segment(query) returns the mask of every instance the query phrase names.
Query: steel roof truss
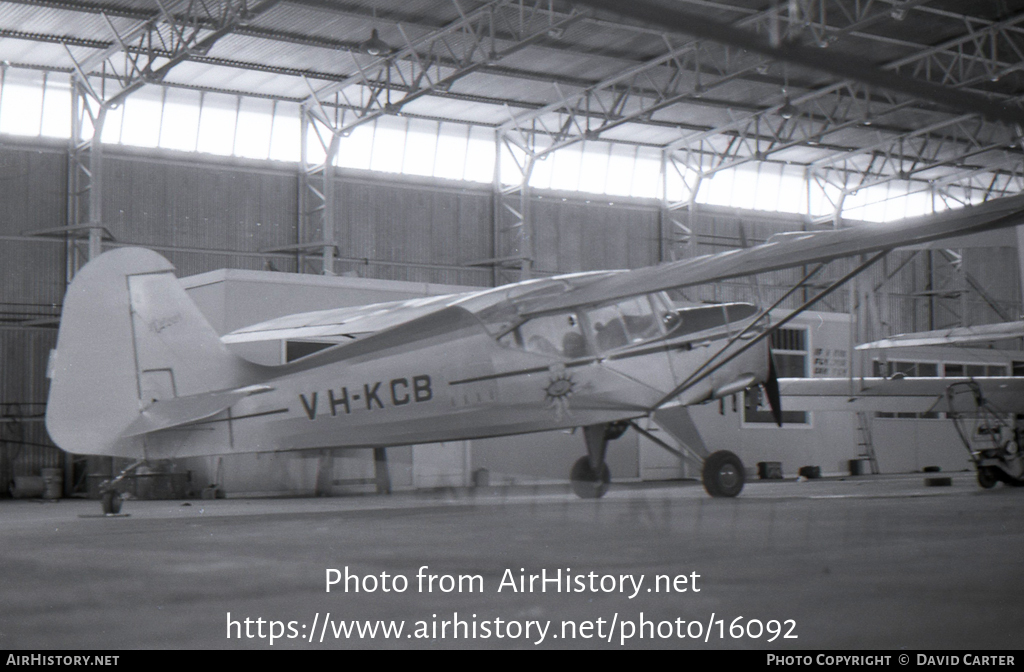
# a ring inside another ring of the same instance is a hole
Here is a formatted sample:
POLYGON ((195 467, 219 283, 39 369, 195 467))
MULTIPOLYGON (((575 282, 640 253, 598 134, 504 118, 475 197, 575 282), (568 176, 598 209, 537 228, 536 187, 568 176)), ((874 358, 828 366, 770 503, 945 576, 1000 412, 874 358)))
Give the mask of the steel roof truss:
POLYGON ((385 114, 397 114, 405 104, 434 91, 447 91, 455 81, 485 66, 491 65, 533 43, 554 31, 562 30, 583 17, 577 10, 567 14, 555 14, 546 3, 536 2, 531 6, 524 0, 496 0, 468 13, 464 12, 456 0, 452 0, 460 16, 458 20, 418 38, 411 39, 405 29, 399 26, 405 44, 393 53, 367 62, 352 51, 352 60, 358 73, 338 82, 329 84, 314 92, 308 101, 320 100, 337 91, 350 103, 346 90, 356 87, 361 91, 369 88, 372 94, 361 108, 360 114, 334 129, 337 133, 347 133, 356 126, 385 114), (379 96, 383 91, 401 93, 401 98, 380 102, 379 96), (496 37, 496 23, 505 28, 501 39, 496 37), (512 41, 504 45, 506 35, 511 35, 512 41), (392 81, 397 81, 399 88, 393 87, 392 81), (382 82, 384 91, 377 90, 382 82))

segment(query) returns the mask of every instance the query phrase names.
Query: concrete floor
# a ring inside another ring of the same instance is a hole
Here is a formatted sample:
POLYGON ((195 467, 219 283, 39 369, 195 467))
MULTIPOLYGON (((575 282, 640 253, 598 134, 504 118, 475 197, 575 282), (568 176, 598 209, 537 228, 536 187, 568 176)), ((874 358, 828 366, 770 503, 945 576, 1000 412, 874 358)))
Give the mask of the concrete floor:
POLYGON ((619 648, 624 634, 642 618, 655 624, 623 643, 628 647, 800 649, 1016 649, 1024 642, 1022 568, 1024 488, 983 491, 963 472, 951 487, 925 488, 923 474, 801 482, 752 482, 736 500, 711 500, 696 483, 655 486, 618 485, 601 501, 581 501, 557 488, 403 494, 384 497, 143 502, 125 502, 127 517, 103 518, 97 501, 0 501, 0 649, 272 648, 258 633, 257 618, 280 622, 273 648, 404 647, 562 647, 619 648), (518 577, 521 567, 528 573, 570 569, 573 574, 626 575, 645 580, 635 598, 616 592, 497 592, 506 568, 518 577), (405 593, 324 591, 327 568, 358 573, 404 575, 410 583, 405 593), (402 638, 338 638, 321 627, 327 618, 333 626, 351 619, 403 620, 402 638), (415 574, 425 564, 432 575, 481 575, 484 592, 419 592, 415 574), (729 627, 736 620, 777 621, 788 638, 730 638, 729 627), (478 638, 432 637, 416 638, 456 614, 471 627, 476 621, 478 638), (647 592, 657 575, 693 575, 700 592, 647 592), (506 621, 551 623, 542 642, 535 625, 527 638, 506 621), (564 620, 580 628, 589 620, 595 630, 562 631, 564 620), (241 624, 228 640, 228 613, 241 624), (249 639, 244 632, 246 617, 252 619, 249 639), (484 621, 492 637, 482 638, 484 621))

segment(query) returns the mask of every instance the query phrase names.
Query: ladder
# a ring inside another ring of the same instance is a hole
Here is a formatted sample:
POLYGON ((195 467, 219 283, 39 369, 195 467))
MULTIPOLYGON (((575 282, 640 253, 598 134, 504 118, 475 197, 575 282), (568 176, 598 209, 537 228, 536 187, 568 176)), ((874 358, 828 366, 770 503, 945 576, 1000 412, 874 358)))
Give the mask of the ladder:
POLYGON ((856 412, 857 422, 860 439, 858 446, 862 451, 857 458, 868 460, 872 474, 876 475, 880 473, 873 445, 871 433, 871 419, 867 412, 856 412))

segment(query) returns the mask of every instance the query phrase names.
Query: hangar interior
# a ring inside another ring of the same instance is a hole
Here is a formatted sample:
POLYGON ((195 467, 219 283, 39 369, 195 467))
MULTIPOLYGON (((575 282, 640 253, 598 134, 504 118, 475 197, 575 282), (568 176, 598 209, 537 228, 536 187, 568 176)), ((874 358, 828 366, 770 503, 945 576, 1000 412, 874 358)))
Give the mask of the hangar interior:
MULTIPOLYGON (((1024 93, 1024 1, 962 2, 943 0, 679 0, 615 8, 611 3, 550 0, 0 0, 0 238, 4 280, 0 290, 0 483, 60 468, 64 496, 82 494, 117 467, 109 458, 78 459, 55 448, 44 428, 48 353, 54 348, 65 288, 81 266, 104 250, 134 244, 165 254, 216 328, 225 331, 275 315, 490 286, 567 272, 644 266, 755 245, 777 234, 849 227, 935 213, 1024 191, 1021 97, 1024 93)), ((899 333, 1018 320, 1022 313, 1023 228, 895 252, 801 316, 774 349, 787 357, 789 377, 870 374, 880 353, 854 357, 851 345, 899 333)), ((747 465, 778 460, 790 476, 802 464, 841 474, 870 447, 872 472, 966 469, 968 460, 943 418, 813 412, 777 429, 725 401, 694 410, 694 425, 706 445, 737 451, 747 465)), ((582 449, 579 435, 556 433, 387 450, 390 485, 403 488, 562 480, 582 449)), ((192 488, 213 484, 230 493, 342 493, 381 490, 380 458, 369 450, 201 459, 159 466, 171 491, 192 471, 192 488)), ((1024 352, 1020 338, 983 346, 903 351, 880 364, 908 375, 1024 375, 1024 352)), ((608 458, 616 479, 656 480, 693 476, 692 466, 631 432, 614 443, 608 458)), ((687 290, 685 300, 773 303, 804 278, 799 268, 687 290)), ((789 311, 854 267, 853 260, 835 262, 779 306, 789 311)), ((279 344, 253 357, 284 357, 288 346, 279 344)))

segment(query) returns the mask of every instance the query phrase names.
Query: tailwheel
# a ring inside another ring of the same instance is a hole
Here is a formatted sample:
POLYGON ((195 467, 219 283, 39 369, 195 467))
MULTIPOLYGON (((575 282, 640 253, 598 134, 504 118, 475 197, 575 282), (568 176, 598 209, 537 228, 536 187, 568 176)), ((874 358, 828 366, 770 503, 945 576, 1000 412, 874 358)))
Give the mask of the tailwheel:
POLYGON ((998 471, 995 468, 986 466, 979 466, 977 469, 977 480, 979 485, 983 488, 988 489, 993 488, 1000 479, 998 471))
POLYGON ((117 514, 121 511, 122 499, 119 492, 113 490, 109 490, 104 492, 101 500, 103 513, 108 515, 117 514))
POLYGON ((736 497, 743 488, 745 480, 745 474, 742 462, 736 455, 728 451, 716 451, 706 458, 702 473, 702 480, 705 490, 713 497, 736 497))
POLYGON ((113 478, 105 481, 100 484, 101 500, 103 513, 107 515, 119 514, 121 509, 122 501, 121 495, 116 489, 119 482, 126 478, 129 474, 133 474, 137 468, 146 463, 146 459, 139 459, 127 466, 113 478))
POLYGON ((610 471, 606 463, 602 462, 599 469, 595 470, 591 467, 589 458, 585 456, 577 460, 573 466, 570 475, 571 485, 574 492, 579 498, 590 499, 601 498, 607 491, 610 480, 610 471))

